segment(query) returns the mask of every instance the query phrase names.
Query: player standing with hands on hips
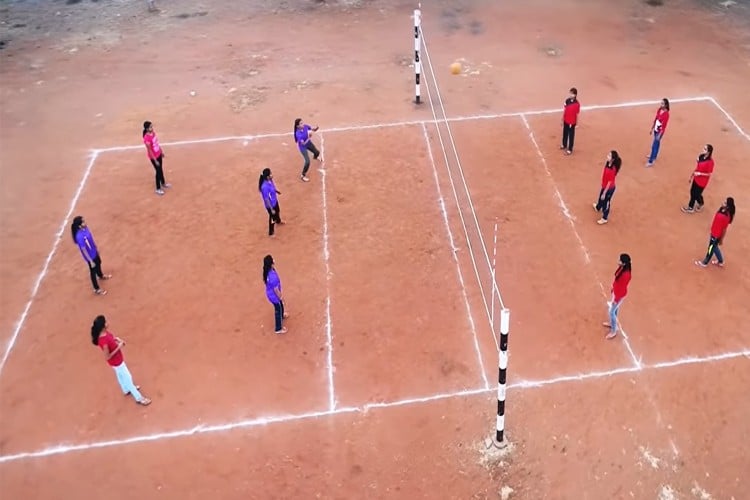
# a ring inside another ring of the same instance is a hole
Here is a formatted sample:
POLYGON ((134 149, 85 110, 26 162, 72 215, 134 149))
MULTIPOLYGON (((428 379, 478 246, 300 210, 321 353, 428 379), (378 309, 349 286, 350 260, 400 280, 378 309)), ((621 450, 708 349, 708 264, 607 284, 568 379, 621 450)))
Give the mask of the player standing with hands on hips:
POLYGON ((627 294, 628 290, 628 286, 631 279, 631 257, 627 254, 623 252, 620 256, 611 291, 612 295, 612 299, 609 308, 609 321, 602 324, 610 330, 606 337, 608 339, 614 338, 617 334, 617 324, 619 311, 623 301, 627 294))
POLYGON ((82 216, 76 216, 73 220, 71 227, 72 236, 73 240, 77 245, 84 259, 87 263, 89 267, 91 282, 95 293, 99 295, 106 295, 106 290, 100 288, 97 278, 107 280, 111 278, 111 274, 103 274, 101 266, 101 258, 91 232, 82 216))
POLYGON ((724 259, 720 247, 723 243, 728 227, 733 221, 736 210, 733 197, 728 197, 725 202, 719 209, 715 215, 711 226, 709 243, 707 252, 704 259, 695 261, 695 265, 706 268, 714 255, 716 256, 717 260, 712 262, 722 268, 724 264, 724 259))
POLYGON ((145 145, 149 159, 155 170, 156 194, 161 195, 165 194, 162 188, 169 188, 172 186, 165 181, 163 170, 163 159, 165 156, 159 144, 158 139, 154 130, 152 122, 146 120, 143 125, 143 141, 145 145))
POLYGON ((690 196, 690 200, 688 205, 681 208, 683 212, 687 213, 700 212, 704 206, 703 192, 707 185, 714 168, 714 161, 712 157, 713 147, 711 144, 706 144, 698 158, 696 167, 689 180, 691 184, 690 196))
POLYGON ((308 151, 313 153, 313 159, 318 160, 321 154, 312 141, 311 138, 312 133, 316 132, 319 128, 318 126, 313 127, 303 123, 301 118, 296 118, 294 124, 294 138, 300 152, 304 159, 304 163, 301 175, 301 180, 305 182, 309 181, 307 174, 310 164, 309 154, 308 151))
POLYGON ((665 97, 661 102, 660 106, 656 113, 650 132, 653 137, 651 152, 647 157, 648 160, 647 167, 651 167, 656 160, 660 149, 660 144, 666 130, 669 119, 670 107, 669 100, 665 97))
POLYGON ((263 265, 263 279, 266 289, 266 293, 267 299, 271 302, 274 307, 275 315, 275 333, 282 334, 288 332, 287 328, 283 326, 283 320, 290 316, 285 312, 281 289, 281 284, 280 279, 274 267, 275 264, 272 255, 265 255, 263 265))
POLYGON ((574 145, 575 131, 577 124, 577 119, 580 112, 580 104, 577 99, 577 88, 571 88, 569 97, 565 100, 562 123, 563 125, 562 144, 560 149, 565 150, 567 155, 572 154, 574 145))
POLYGON ((607 156, 602 175, 601 188, 598 200, 593 206, 597 212, 602 211, 602 218, 596 222, 601 225, 607 224, 610 210, 611 200, 616 189, 616 185, 615 181, 621 167, 622 162, 617 151, 612 150, 607 156))

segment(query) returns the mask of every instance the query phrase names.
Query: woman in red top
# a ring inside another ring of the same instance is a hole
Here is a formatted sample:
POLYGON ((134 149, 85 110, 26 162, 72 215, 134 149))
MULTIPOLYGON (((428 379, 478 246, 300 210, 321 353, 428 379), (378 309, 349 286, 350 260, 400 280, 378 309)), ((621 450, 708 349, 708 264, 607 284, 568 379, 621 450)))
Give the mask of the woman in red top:
POLYGON ((696 260, 695 264, 701 267, 707 267, 714 254, 718 260, 712 262, 722 268, 724 264, 723 254, 720 249, 728 227, 732 223, 736 211, 733 197, 728 197, 725 202, 720 208, 715 215, 712 223, 708 248, 705 258, 702 260, 696 260))
POLYGON ((560 149, 565 150, 568 155, 572 154, 575 137, 575 131, 577 123, 578 115, 580 112, 580 104, 577 98, 577 89, 574 87, 569 90, 569 96, 565 101, 564 106, 562 123, 563 125, 562 144, 560 149))
POLYGON ((122 350, 125 342, 108 331, 105 317, 99 314, 94 321, 91 330, 92 343, 102 349, 105 358, 107 362, 114 370, 122 391, 124 395, 132 395, 138 404, 146 406, 150 404, 151 400, 143 396, 139 391, 140 388, 134 384, 132 377, 124 361, 122 350))
POLYGON ((615 182, 616 176, 619 172, 622 162, 617 151, 613 150, 607 156, 602 175, 601 188, 598 200, 592 205, 597 212, 602 211, 602 218, 597 223, 602 225, 607 223, 610 210, 611 200, 616 188, 615 182))
POLYGON ((669 119, 670 106, 668 98, 664 98, 661 102, 660 106, 656 113, 655 117, 650 130, 650 134, 653 135, 653 141, 650 155, 647 156, 648 160, 647 167, 653 166, 653 165, 658 155, 660 147, 660 143, 666 130, 669 119))
POLYGON ((621 304, 626 296, 629 283, 631 279, 631 259, 628 254, 624 253, 619 256, 618 268, 615 273, 615 277, 611 288, 612 298, 609 309, 609 321, 602 324, 610 330, 606 337, 608 339, 614 338, 617 334, 617 318, 621 304))
POLYGON ((155 170, 156 194, 161 195, 165 194, 162 188, 168 188, 172 186, 165 181, 163 170, 163 159, 165 156, 153 128, 152 122, 146 120, 143 125, 143 139, 147 152, 149 158, 155 170))
POLYGON ((709 181, 714 169, 714 160, 712 159, 713 147, 711 144, 706 144, 702 152, 697 159, 697 165, 689 180, 691 184, 690 196, 690 200, 688 205, 681 208, 683 212, 687 213, 700 212, 704 206, 703 192, 709 181))

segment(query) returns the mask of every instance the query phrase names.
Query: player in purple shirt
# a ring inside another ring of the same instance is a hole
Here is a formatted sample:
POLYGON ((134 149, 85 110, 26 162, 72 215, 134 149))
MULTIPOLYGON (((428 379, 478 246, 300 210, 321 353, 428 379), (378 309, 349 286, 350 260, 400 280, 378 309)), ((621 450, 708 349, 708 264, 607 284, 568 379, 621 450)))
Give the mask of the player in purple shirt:
POLYGON ((91 282, 95 293, 99 295, 105 295, 107 292, 99 286, 97 278, 104 280, 111 278, 111 274, 104 275, 101 268, 101 258, 91 232, 82 216, 76 216, 73 220, 71 227, 72 236, 73 240, 77 245, 84 259, 89 266, 91 282))
POLYGON ((294 138, 300 152, 305 160, 304 163, 301 176, 302 181, 307 182, 309 181, 307 174, 310 165, 310 161, 308 151, 313 153, 313 159, 319 160, 320 153, 312 141, 310 136, 320 128, 316 126, 314 127, 303 123, 301 118, 296 118, 294 124, 294 138))
POLYGON ((282 193, 277 190, 273 180, 273 176, 269 168, 265 168, 259 178, 259 190, 261 194, 264 205, 269 215, 269 236, 274 237, 275 223, 284 224, 280 217, 280 209, 278 200, 278 196, 282 193))
POLYGON ((265 284, 267 298, 271 302, 274 307, 275 313, 275 333, 282 334, 287 332, 287 328, 283 326, 283 320, 290 316, 285 312, 283 303, 280 279, 275 269, 272 255, 265 255, 263 263, 263 280, 265 284))

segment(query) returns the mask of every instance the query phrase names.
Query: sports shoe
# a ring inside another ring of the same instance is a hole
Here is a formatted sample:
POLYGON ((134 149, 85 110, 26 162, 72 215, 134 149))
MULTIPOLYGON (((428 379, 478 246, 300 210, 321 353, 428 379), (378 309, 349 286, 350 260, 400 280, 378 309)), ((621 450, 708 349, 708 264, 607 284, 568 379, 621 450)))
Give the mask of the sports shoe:
POLYGON ((164 188, 170 188, 173 186, 169 183, 165 183, 161 186, 164 188))
POLYGON ((703 209, 703 205, 696 205, 695 210, 697 212, 701 212, 703 209))
POLYGON ((703 267, 701 268, 705 268, 708 266, 703 261, 699 260, 695 260, 694 262, 696 266, 703 267))
POLYGON ((603 218, 597 221, 597 224, 602 225, 607 224, 608 222, 608 220, 603 218))
POLYGON ((694 213, 694 209, 691 208, 687 206, 682 206, 684 207, 681 207, 682 212, 687 213, 694 213))
POLYGON ((649 161, 649 162, 646 163, 646 167, 653 167, 654 163, 649 161))
POLYGON ((163 190, 161 189, 159 189, 155 191, 157 195, 161 195, 160 196, 165 194, 163 190))
POLYGON ((606 335, 606 339, 612 339, 616 337, 617 335, 617 331, 611 331, 606 335))
POLYGON ((724 267, 724 262, 718 262, 718 260, 714 260, 710 263, 719 267, 724 267))
POLYGON ((301 175, 301 180, 304 182, 308 182, 311 180, 308 177, 303 175, 302 177, 301 175))
POLYGON ((94 290, 94 293, 98 295, 102 295, 102 296, 107 294, 107 292, 106 290, 99 288, 101 289, 94 290))
POLYGON ((286 327, 282 327, 282 329, 275 332, 277 334, 283 334, 288 332, 286 331, 288 331, 286 327))

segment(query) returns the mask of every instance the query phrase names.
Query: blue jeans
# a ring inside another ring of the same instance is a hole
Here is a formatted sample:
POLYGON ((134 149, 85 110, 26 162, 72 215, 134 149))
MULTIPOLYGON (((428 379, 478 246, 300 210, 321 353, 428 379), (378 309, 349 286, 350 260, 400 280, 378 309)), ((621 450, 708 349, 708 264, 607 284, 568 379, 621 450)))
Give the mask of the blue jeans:
POLYGON ((711 236, 710 238, 706 256, 703 261, 704 265, 708 265, 711 259, 715 255, 719 263, 723 265, 723 255, 720 249, 718 238, 711 236))
POLYGON ((602 211, 602 216, 604 220, 607 220, 610 211, 611 201, 616 188, 614 186, 605 192, 603 187, 600 191, 599 197, 597 200, 596 211, 602 211), (602 201, 602 195, 604 195, 604 199, 602 201))
POLYGON ((124 395, 131 394, 136 401, 141 401, 143 398, 138 390, 128 369, 124 360, 119 366, 113 367, 119 384, 124 395))
POLYGON ((609 309, 609 315, 610 331, 613 333, 617 331, 617 318, 619 311, 621 305, 624 300, 624 298, 619 301, 620 302, 615 302, 613 296, 609 309))
POLYGON ((649 163, 653 163, 656 159, 658 155, 660 147, 660 143, 662 138, 662 133, 653 133, 653 140, 649 159, 649 163))
POLYGON ((279 332, 283 329, 283 324, 284 307, 283 300, 278 303, 273 303, 274 308, 275 312, 275 332, 279 332))

